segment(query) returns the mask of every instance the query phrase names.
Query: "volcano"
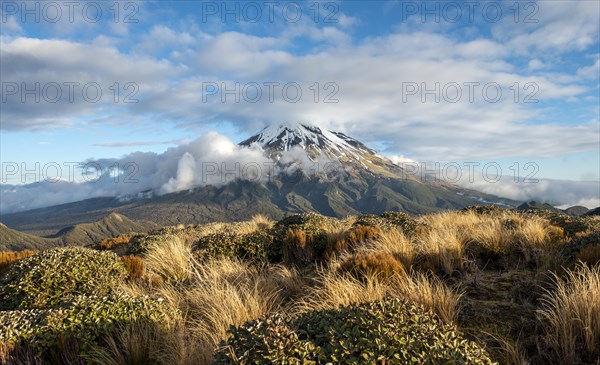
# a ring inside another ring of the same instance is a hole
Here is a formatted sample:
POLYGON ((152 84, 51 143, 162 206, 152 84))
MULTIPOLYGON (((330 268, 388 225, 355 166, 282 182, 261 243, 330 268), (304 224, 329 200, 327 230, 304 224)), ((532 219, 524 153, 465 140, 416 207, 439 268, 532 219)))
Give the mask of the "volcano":
POLYGON ((404 168, 355 139, 340 132, 325 129, 310 123, 298 122, 268 126, 238 144, 240 148, 258 149, 277 166, 276 173, 267 180, 258 182, 238 179, 222 186, 199 186, 188 190, 165 194, 147 191, 125 200, 118 197, 97 198, 16 213, 3 215, 2 222, 12 228, 32 232, 48 232, 76 224, 94 221, 112 212, 117 212, 137 221, 147 221, 162 225, 206 223, 212 221, 230 221, 245 220, 257 214, 264 214, 276 219, 295 213, 312 212, 338 217, 367 213, 378 214, 388 211, 401 211, 413 214, 421 214, 462 208, 470 205, 495 204, 515 206, 519 203, 464 188, 437 180, 424 180, 406 172, 404 168))

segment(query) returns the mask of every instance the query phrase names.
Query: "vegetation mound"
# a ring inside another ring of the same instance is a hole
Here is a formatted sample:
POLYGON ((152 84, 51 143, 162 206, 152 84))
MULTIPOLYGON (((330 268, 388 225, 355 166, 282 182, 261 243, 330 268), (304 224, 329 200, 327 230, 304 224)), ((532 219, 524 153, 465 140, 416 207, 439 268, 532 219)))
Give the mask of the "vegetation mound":
POLYGON ((27 351, 32 352, 39 358, 47 358, 58 357, 69 341, 76 343, 83 353, 90 349, 103 336, 113 335, 115 331, 128 324, 144 322, 145 321, 168 325, 172 310, 159 299, 152 299, 148 297, 134 297, 121 293, 104 296, 86 295, 75 296, 67 303, 53 309, 40 309, 5 311, 0 311, 0 347, 14 351, 27 351))
POLYGON ((291 321, 285 321, 278 315, 262 320, 256 320, 239 327, 231 329, 228 341, 224 343, 213 360, 213 365, 246 363, 259 364, 318 364, 333 363, 366 364, 382 363, 389 364, 412 364, 435 363, 462 364, 493 364, 486 352, 476 344, 467 340, 452 326, 443 324, 435 315, 414 304, 395 299, 386 300, 343 307, 336 310, 325 310, 308 312, 291 321))
POLYGON ((126 277, 127 271, 116 254, 108 252, 102 252, 79 247, 68 247, 47 250, 14 263, 0 281, 0 309, 4 310, 27 309, 49 309, 77 295, 94 295, 103 296, 111 293, 116 285, 126 277))

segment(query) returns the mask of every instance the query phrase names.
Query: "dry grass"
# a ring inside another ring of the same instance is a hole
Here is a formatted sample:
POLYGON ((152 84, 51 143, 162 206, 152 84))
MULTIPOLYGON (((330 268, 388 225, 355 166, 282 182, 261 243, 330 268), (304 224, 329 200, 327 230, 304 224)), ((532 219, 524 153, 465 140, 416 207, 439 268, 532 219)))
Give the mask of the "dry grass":
POLYGON ((499 361, 500 364, 513 365, 529 365, 529 361, 526 356, 519 347, 519 341, 514 342, 510 339, 502 335, 492 333, 484 331, 477 336, 481 343, 487 343, 487 348, 490 353, 494 355, 494 359, 499 361))
POLYGON ((348 232, 347 238, 350 243, 355 244, 359 243, 364 242, 378 238, 381 233, 381 229, 378 227, 366 226, 362 225, 358 225, 348 232))
POLYGON ((564 279, 554 274, 556 288, 546 293, 542 300, 544 307, 539 312, 547 327, 547 337, 555 352, 565 363, 580 363, 600 357, 600 266, 590 267, 580 263, 574 270, 567 270, 564 279))
POLYGON ((121 257, 121 261, 122 261, 128 273, 129 277, 131 281, 139 280, 143 277, 144 273, 144 262, 140 256, 134 255, 130 255, 121 257))
POLYGON ((191 246, 187 244, 181 239, 171 235, 168 240, 151 246, 145 257, 146 269, 150 277, 157 276, 168 283, 181 284, 188 280, 192 274, 192 255, 191 246))
POLYGON ((106 338, 105 343, 89 352, 85 359, 93 364, 110 365, 149 364, 174 365, 188 365, 205 364, 210 361, 198 347, 198 343, 186 330, 181 324, 168 329, 152 323, 137 323, 122 328, 115 337, 106 338))
POLYGON ((249 221, 257 227, 257 229, 264 230, 265 230, 269 229, 273 227, 275 223, 275 221, 261 214, 257 215, 256 215, 249 221))
POLYGON ((457 318, 459 301, 462 294, 454 292, 436 277, 417 273, 395 275, 384 279, 379 275, 367 274, 359 279, 353 276, 341 274, 335 269, 341 264, 335 263, 331 270, 322 271, 318 279, 318 285, 312 288, 308 295, 303 298, 295 307, 295 311, 301 312, 324 309, 333 309, 351 304, 375 301, 391 296, 406 299, 422 305, 436 313, 445 323, 453 323, 457 318))
POLYGON ((577 259, 591 266, 600 264, 600 244, 593 245, 587 246, 581 249, 577 255, 577 259))
POLYGON ((360 280, 366 276, 374 276, 380 278, 390 278, 396 275, 403 275, 405 272, 403 264, 392 255, 383 253, 357 253, 344 257, 338 268, 338 272, 342 274, 349 274, 360 280))
POLYGON ((129 243, 132 237, 132 235, 128 234, 124 234, 116 237, 104 239, 100 241, 97 245, 99 250, 111 250, 118 246, 124 245, 129 243))
POLYGON ((520 213, 507 211, 495 216, 480 215, 473 212, 448 212, 425 216, 420 218, 426 229, 419 231, 414 239, 417 245, 419 253, 425 258, 426 268, 434 268, 446 274, 450 274, 453 270, 461 270, 465 259, 470 255, 486 260, 493 259, 508 255, 518 255, 518 260, 508 260, 515 263, 524 262, 542 270, 555 269, 559 267, 562 262, 560 255, 561 247, 564 237, 563 229, 551 225, 549 221, 543 218, 534 216, 523 217, 520 213))
POLYGON ((429 230, 415 238, 416 244, 416 251, 423 261, 421 264, 424 268, 442 272, 447 275, 452 274, 455 270, 462 271, 464 245, 458 232, 453 229, 440 229, 436 230, 429 230))
POLYGON ((414 246, 411 240, 403 234, 402 230, 396 229, 391 229, 381 233, 378 238, 356 248, 356 253, 380 253, 392 255, 401 262, 407 268, 411 267, 416 255, 414 246))
POLYGON ((11 264, 17 261, 36 254, 40 251, 34 250, 23 250, 21 251, 12 251, 0 252, 0 275, 6 271, 11 264))
MULTIPOLYGON (((179 309, 183 316, 181 327, 184 333, 168 333, 169 340, 177 342, 172 344, 173 350, 165 351, 169 353, 176 350, 180 352, 192 348, 195 354, 191 362, 182 361, 182 363, 208 364, 212 358, 214 350, 220 342, 226 338, 228 329, 233 325, 237 326, 275 311, 284 311, 304 290, 304 282, 295 270, 276 265, 255 266, 249 263, 229 258, 200 263, 192 261, 185 277, 185 282, 174 285, 173 280, 153 285, 142 285, 138 283, 131 283, 124 285, 123 289, 133 295, 155 294, 161 296, 171 305, 179 309)), ((178 358, 176 354, 171 358, 178 358)))
POLYGON ((204 340, 210 349, 215 348, 220 342, 226 338, 226 332, 231 325, 239 325, 281 308, 282 300, 277 282, 274 278, 277 273, 255 268, 241 262, 225 259, 201 266, 195 274, 195 286, 184 293, 184 304, 188 314, 188 319, 192 332, 204 340))

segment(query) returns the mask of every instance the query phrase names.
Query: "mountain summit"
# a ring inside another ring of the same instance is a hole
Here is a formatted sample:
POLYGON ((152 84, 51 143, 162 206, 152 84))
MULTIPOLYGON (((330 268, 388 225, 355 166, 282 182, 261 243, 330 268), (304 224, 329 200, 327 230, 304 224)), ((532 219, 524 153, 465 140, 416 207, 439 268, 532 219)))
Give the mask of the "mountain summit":
POLYGON ((253 145, 258 145, 264 150, 267 156, 279 161, 284 153, 296 150, 305 152, 309 159, 314 160, 337 162, 356 172, 363 172, 391 177, 397 177, 402 173, 402 169, 383 156, 380 155, 359 141, 339 132, 329 130, 304 122, 288 122, 280 124, 268 126, 249 138, 239 143, 239 145, 249 147, 253 145))
POLYGON ((407 167, 398 165, 368 147, 361 142, 342 133, 325 129, 308 123, 286 123, 267 127, 240 143, 241 147, 260 147, 267 157, 274 160, 279 168, 267 179, 259 181, 241 178, 217 185, 202 185, 176 192, 165 194, 135 195, 131 199, 123 200, 116 197, 96 198, 63 205, 4 215, 3 221, 8 227, 27 230, 58 229, 77 223, 96 220, 102 215, 117 212, 137 221, 149 221, 160 225, 191 224, 219 221, 239 221, 251 218, 254 214, 263 214, 278 219, 292 213, 317 212, 325 215, 341 217, 369 213, 379 214, 388 211, 402 211, 416 214, 429 213, 475 205, 494 203, 514 205, 518 203, 460 187, 440 180, 422 179, 409 172, 407 167))
POLYGON ((249 138, 239 144, 243 146, 249 146, 256 143, 262 147, 263 149, 272 153, 277 152, 288 151, 295 147, 300 147, 312 155, 317 155, 324 154, 330 157, 341 158, 346 157, 355 158, 359 158, 365 154, 373 155, 377 154, 362 143, 342 133, 320 128, 307 123, 294 123, 288 122, 278 125, 274 125, 268 126, 249 138))

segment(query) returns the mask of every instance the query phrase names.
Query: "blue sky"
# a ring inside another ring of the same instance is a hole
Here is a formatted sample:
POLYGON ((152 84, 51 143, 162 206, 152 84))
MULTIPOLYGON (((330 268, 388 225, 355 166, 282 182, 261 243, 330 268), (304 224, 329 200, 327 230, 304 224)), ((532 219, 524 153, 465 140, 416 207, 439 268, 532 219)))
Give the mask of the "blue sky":
MULTIPOLYGON (((23 2, 3 1, 1 11, 1 162, 35 164, 80 162, 90 159, 122 158, 136 151, 159 153, 194 140, 214 129, 236 143, 265 125, 287 121, 305 121, 347 133, 391 157, 421 161, 494 161, 507 169, 515 163, 536 162, 540 178, 597 182, 600 178, 600 3, 596 1, 443 2, 393 1, 270 2, 130 1, 23 2), (233 94, 223 95, 223 86, 231 88, 238 82, 241 97, 237 103, 233 94), (271 101, 267 96, 269 83, 278 83, 271 101), (34 88, 37 82, 39 102, 24 90, 34 88), (72 101, 68 97, 71 83, 76 83, 72 101), (303 93, 299 101, 292 102, 298 89, 303 93), (83 86, 88 86, 86 99, 81 95, 83 86), (282 95, 284 84, 294 86, 282 95), (263 94, 259 98, 255 92, 257 84, 263 94), (96 98, 98 88, 103 96, 96 98)), ((10 175, 5 183, 18 184, 19 175, 10 175)))

